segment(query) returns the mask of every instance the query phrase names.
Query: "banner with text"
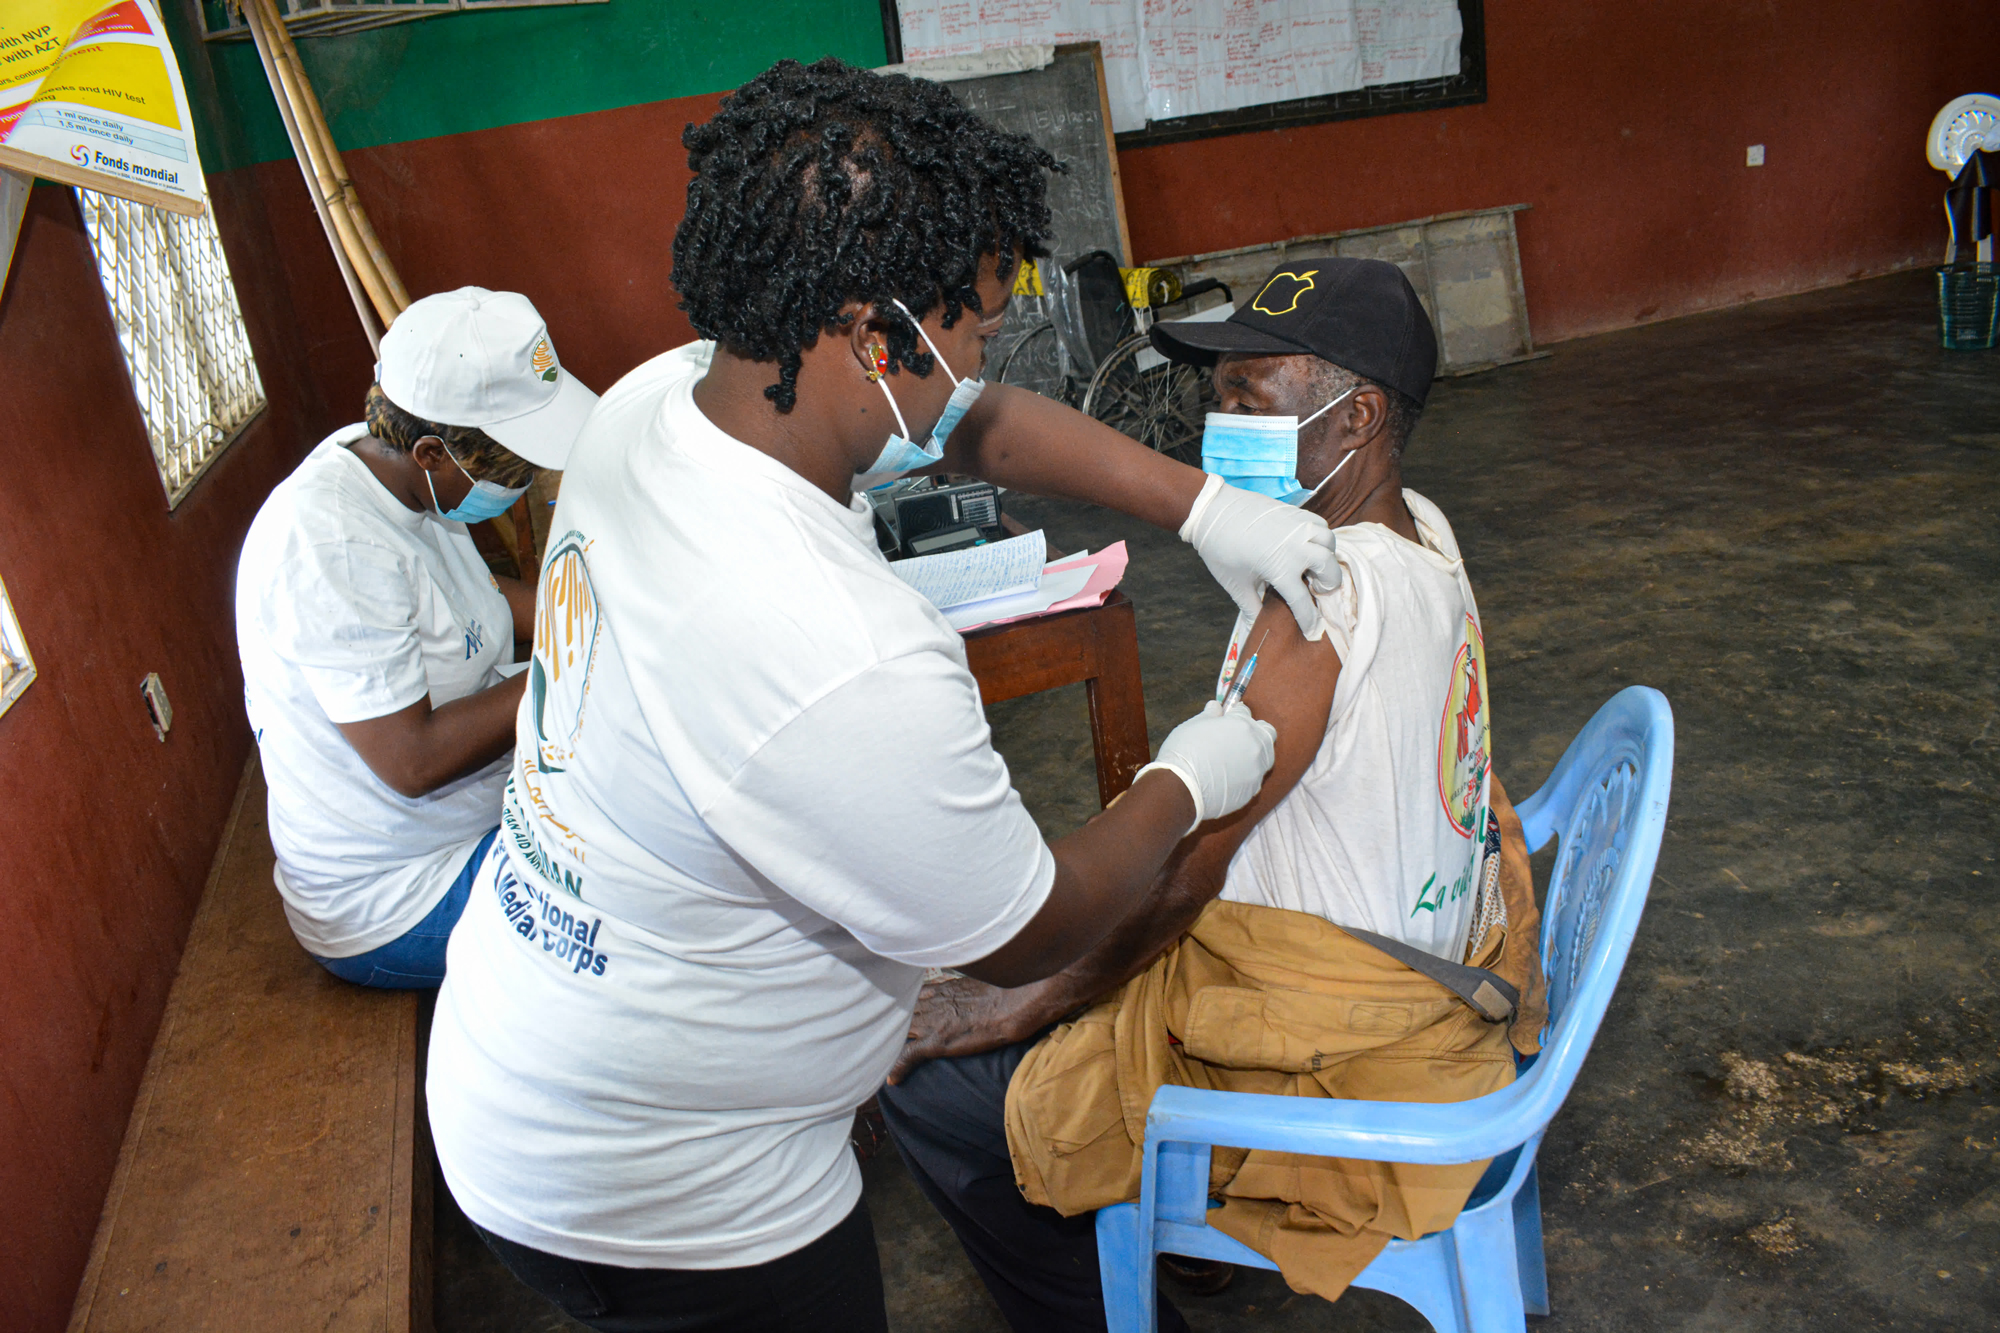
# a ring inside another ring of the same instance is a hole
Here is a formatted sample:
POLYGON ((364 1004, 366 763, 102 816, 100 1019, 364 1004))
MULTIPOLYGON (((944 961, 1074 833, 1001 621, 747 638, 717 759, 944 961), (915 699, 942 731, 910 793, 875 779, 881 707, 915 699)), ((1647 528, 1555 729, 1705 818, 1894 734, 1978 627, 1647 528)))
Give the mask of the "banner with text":
POLYGON ((0 9, 0 166, 197 217, 203 211, 205 191, 185 92, 178 66, 153 0, 8 0, 0 9))

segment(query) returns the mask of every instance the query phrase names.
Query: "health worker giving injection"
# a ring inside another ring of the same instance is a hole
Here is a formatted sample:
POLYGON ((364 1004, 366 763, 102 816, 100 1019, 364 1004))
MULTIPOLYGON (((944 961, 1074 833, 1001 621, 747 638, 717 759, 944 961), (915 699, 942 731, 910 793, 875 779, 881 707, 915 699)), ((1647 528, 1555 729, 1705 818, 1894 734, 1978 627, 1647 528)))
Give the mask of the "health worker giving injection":
POLYGON ((1022 261, 1048 246, 1047 152, 964 111, 939 84, 859 71, 832 60, 780 64, 737 91, 683 139, 693 172, 671 277, 700 340, 645 362, 603 396, 571 453, 539 584, 534 649, 500 826, 450 946, 430 1052, 429 1099, 438 1157, 458 1202, 512 1269, 588 1325, 687 1328, 881 1328, 881 1283, 848 1127, 902 1050, 925 967, 952 967, 1004 987, 1046 978, 1092 947, 1133 910, 1183 836, 1251 801, 1272 763, 1274 732, 1240 704, 1183 721, 1121 800, 1072 835, 1045 843, 994 748, 959 634, 883 560, 862 488, 926 468, 1109 506, 1179 532, 1251 615, 1269 587, 1285 597, 1309 638, 1322 631, 1308 583, 1336 580, 1332 534, 1320 517, 1178 464, 1047 398, 978 378, 1022 261))

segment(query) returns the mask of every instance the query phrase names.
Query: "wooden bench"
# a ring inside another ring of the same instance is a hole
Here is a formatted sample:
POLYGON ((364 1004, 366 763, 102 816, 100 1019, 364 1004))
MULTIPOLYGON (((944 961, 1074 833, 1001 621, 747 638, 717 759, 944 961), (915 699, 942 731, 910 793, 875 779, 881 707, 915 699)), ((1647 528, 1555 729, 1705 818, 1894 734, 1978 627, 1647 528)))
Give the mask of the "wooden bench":
POLYGON ((431 1329, 432 1174, 419 1062, 430 1009, 429 993, 371 991, 339 981, 305 955, 289 930, 272 880, 264 782, 252 758, 187 943, 133 1112, 70 1324, 71 1333, 195 1332, 262 1333, 326 1327, 368 1333, 429 1333, 431 1329))

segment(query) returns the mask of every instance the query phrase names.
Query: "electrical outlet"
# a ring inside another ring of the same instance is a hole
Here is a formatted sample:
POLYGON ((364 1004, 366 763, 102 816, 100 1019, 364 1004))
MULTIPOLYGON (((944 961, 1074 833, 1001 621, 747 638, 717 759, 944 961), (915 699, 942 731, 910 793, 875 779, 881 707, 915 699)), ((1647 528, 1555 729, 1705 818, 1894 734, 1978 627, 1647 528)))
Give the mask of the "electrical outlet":
POLYGON ((1761 144, 1754 144, 1747 147, 1746 154, 1746 165, 1750 167, 1759 167, 1765 164, 1765 146, 1761 144))
POLYGON ((172 709, 163 685, 157 673, 147 673, 141 684, 142 699, 159 740, 164 742, 172 724, 172 709))

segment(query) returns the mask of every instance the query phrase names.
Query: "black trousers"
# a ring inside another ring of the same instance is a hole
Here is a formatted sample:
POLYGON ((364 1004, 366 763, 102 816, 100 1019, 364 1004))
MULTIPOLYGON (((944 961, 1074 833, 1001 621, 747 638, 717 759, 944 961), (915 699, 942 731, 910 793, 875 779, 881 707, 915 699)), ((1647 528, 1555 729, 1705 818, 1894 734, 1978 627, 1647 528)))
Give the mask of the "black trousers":
POLYGON ((859 1203, 834 1229, 797 1251, 761 1265, 722 1270, 633 1269, 561 1258, 505 1239, 478 1228, 486 1243, 517 1278, 589 1328, 611 1333, 887 1333, 880 1262, 865 1201, 859 1203))
MULTIPOLYGON (((1107 1327, 1099 1275, 1094 1213, 1067 1219, 1051 1208, 1028 1204, 1015 1183, 1004 1127, 1004 1102, 1009 1081, 1032 1041, 975 1056, 930 1062, 918 1068, 900 1085, 883 1088, 878 1098, 893 1141, 916 1182, 947 1222, 1016 1333, 1102 1333, 1107 1327)), ((1162 1292, 1159 1303, 1160 1333, 1186 1333, 1186 1322, 1162 1292)))

